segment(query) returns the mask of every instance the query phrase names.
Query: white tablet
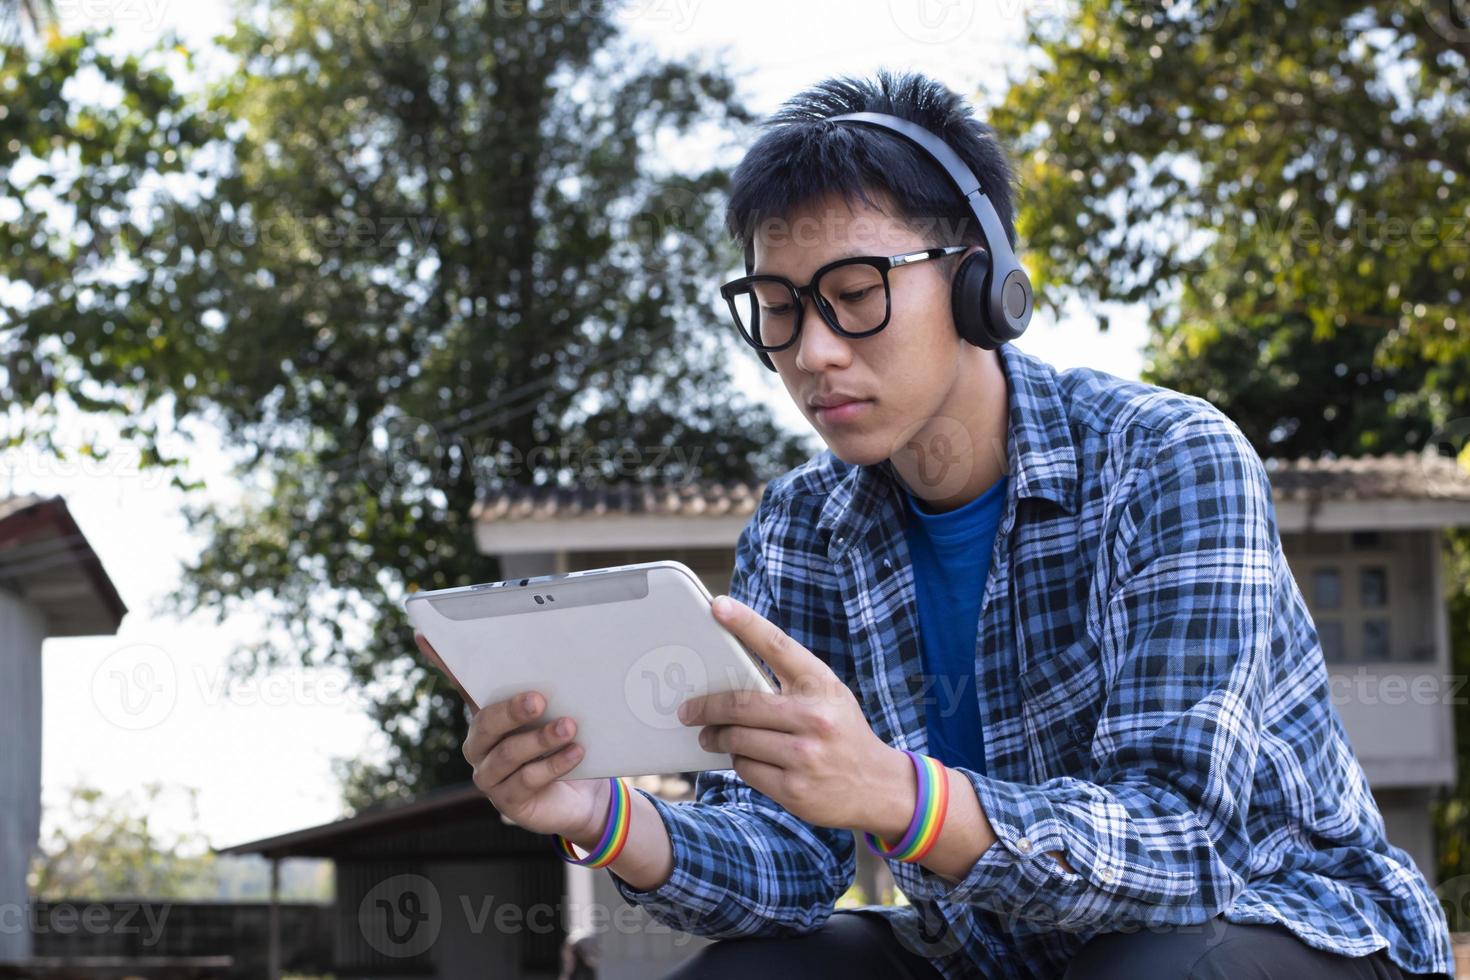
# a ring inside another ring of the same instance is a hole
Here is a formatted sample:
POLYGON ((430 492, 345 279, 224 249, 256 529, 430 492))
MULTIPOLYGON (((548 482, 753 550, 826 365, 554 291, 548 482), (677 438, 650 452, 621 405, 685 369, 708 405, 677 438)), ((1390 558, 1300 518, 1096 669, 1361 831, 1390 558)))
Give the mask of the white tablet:
POLYGON ((546 707, 529 728, 562 716, 570 716, 579 724, 575 739, 586 751, 579 764, 560 778, 576 779, 732 768, 731 755, 705 751, 698 743, 699 726, 686 726, 676 717, 677 706, 690 696, 733 690, 775 691, 757 658, 712 616, 710 592, 690 569, 676 561, 659 561, 411 594, 404 602, 409 620, 426 638, 464 692, 480 707, 533 688, 546 697, 546 707))

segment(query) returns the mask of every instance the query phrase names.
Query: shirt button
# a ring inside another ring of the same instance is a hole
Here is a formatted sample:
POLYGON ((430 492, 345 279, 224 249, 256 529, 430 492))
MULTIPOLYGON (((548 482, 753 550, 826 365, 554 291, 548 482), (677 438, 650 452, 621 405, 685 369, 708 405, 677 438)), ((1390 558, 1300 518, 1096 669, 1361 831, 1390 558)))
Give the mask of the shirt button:
POLYGON ((1032 845, 1028 838, 1022 837, 1017 840, 1016 845, 1018 849, 1024 854, 1029 854, 1032 848, 1032 845))
POLYGON ((1111 884, 1116 880, 1116 873, 1109 869, 1104 869, 1099 871, 1098 876, 1102 882, 1111 884))

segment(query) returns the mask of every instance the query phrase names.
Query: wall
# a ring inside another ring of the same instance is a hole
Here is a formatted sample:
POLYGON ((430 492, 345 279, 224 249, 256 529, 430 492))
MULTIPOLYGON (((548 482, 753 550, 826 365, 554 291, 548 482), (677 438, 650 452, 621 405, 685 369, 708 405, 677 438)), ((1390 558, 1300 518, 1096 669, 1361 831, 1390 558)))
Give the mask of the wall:
POLYGON ((0 959, 20 959, 32 955, 26 875, 38 842, 40 815, 41 729, 41 649, 46 627, 38 611, 9 592, 0 588, 0 742, 6 750, 0 754, 0 959))

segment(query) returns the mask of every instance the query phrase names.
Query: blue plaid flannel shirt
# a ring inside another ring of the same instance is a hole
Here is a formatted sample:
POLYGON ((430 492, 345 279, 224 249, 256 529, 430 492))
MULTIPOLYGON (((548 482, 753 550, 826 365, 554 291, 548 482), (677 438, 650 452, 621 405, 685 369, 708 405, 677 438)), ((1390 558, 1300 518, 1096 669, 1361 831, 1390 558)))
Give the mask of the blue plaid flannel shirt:
MULTIPOLYGON (((904 945, 927 956, 946 977, 1058 978, 1083 943, 1096 933, 1165 925, 1280 922, 1312 947, 1358 957, 1384 947, 1405 972, 1454 974, 1448 924, 1436 896, 1407 853, 1392 844, 1329 694, 1328 676, 1315 627, 1282 553, 1267 472, 1239 428, 1208 401, 1083 368, 1063 372, 1009 345, 999 348, 1010 400, 1006 459, 1011 481, 977 629, 977 686, 987 747, 986 774, 962 769, 998 837, 957 884, 915 863, 887 862, 909 905, 863 907, 888 917, 904 945), (1048 852, 1063 852, 1075 872, 1065 871, 1048 852)), ((853 468, 826 451, 769 483, 738 541, 731 592, 828 663, 855 693, 876 735, 895 747, 927 752, 925 710, 943 710, 946 694, 922 675, 915 587, 905 540, 901 496, 889 463, 853 468)), ((640 790, 656 807, 672 838, 673 874, 656 889, 639 891, 610 871, 619 894, 666 925, 709 938, 799 934, 820 927, 855 876, 855 835, 799 820, 727 769, 698 774, 695 801, 674 804, 640 790)))

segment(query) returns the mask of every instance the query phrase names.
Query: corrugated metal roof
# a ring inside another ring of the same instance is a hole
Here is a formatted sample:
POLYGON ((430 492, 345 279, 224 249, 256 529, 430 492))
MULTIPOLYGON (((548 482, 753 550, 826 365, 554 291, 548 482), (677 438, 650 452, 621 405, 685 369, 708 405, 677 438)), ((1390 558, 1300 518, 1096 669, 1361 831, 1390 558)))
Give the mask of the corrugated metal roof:
POLYGON ((128 609, 60 496, 0 496, 0 584, 34 604, 45 618, 49 636, 114 635, 128 609))
POLYGON ((22 495, 18 496, 0 496, 0 521, 11 515, 43 501, 47 499, 37 495, 22 495))

